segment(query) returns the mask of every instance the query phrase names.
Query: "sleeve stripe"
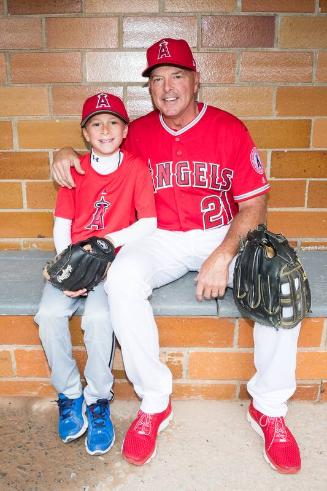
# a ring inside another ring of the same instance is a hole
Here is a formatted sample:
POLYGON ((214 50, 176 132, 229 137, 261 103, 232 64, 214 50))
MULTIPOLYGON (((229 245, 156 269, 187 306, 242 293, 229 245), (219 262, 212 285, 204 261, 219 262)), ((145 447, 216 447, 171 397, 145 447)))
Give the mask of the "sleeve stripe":
POLYGON ((240 201, 245 199, 250 198, 263 193, 265 191, 269 189, 270 187, 269 183, 266 184, 266 185, 260 188, 258 188, 252 191, 241 195, 235 196, 234 195, 234 200, 236 201, 240 201))

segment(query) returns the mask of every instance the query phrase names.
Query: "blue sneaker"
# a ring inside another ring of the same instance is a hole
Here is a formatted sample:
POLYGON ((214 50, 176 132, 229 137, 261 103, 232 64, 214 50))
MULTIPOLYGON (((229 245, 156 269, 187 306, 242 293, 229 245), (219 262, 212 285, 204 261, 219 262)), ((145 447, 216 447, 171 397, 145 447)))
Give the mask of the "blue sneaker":
POLYGON ((63 442, 66 443, 76 439, 85 433, 88 423, 85 413, 86 406, 83 395, 76 399, 70 399, 60 392, 57 402, 59 409, 59 414, 58 429, 59 435, 63 442))
POLYGON ((115 439, 114 429, 110 417, 110 412, 109 401, 106 399, 100 399, 95 403, 87 406, 86 411, 88 422, 88 432, 85 440, 86 450, 90 455, 99 455, 108 452, 113 446, 115 439))

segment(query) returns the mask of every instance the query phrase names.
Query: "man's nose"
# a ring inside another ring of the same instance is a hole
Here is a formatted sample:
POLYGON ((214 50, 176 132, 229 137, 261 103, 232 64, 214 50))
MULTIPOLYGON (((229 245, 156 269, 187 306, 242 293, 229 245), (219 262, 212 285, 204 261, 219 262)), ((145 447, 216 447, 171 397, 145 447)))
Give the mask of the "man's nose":
POLYGON ((172 86, 171 81, 169 77, 165 78, 164 79, 164 89, 167 93, 168 92, 171 90, 172 86))

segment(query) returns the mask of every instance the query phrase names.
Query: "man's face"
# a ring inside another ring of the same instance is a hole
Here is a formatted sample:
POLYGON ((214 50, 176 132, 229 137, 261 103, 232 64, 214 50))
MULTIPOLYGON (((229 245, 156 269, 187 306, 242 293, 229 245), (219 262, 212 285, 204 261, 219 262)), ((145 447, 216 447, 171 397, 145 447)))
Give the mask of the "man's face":
POLYGON ((183 120, 187 120, 186 124, 196 116, 195 111, 195 95, 199 86, 199 73, 173 66, 161 66, 152 70, 149 81, 150 92, 154 104, 160 111, 166 119, 183 120))

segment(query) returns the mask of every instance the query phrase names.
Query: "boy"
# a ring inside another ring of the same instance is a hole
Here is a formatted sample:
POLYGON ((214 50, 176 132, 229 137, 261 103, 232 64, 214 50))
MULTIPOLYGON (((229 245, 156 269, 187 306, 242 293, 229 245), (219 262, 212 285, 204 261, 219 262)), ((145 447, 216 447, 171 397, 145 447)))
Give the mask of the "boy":
MULTIPOLYGON (((81 124, 83 135, 91 148, 91 152, 79 158, 86 175, 74 174, 76 185, 73 189, 59 188, 55 211, 54 242, 58 254, 69 245, 94 235, 108 238, 116 248, 152 233, 156 228, 156 218, 153 189, 149 168, 142 160, 125 151, 121 151, 120 146, 128 131, 129 118, 123 103, 118 97, 108 93, 100 93, 88 98, 84 103, 81 124)), ((111 370, 114 351, 114 334, 111 326, 107 296, 102 282, 86 296, 82 325, 84 340, 88 357, 84 373, 87 384, 83 392, 78 369, 72 354, 72 346, 68 324, 68 320, 78 309, 86 292, 82 289, 76 292, 60 291, 47 282, 35 320, 39 327, 39 333, 51 370, 51 381, 58 393, 59 420, 58 425, 59 436, 65 443, 76 439, 88 430, 85 442, 87 452, 92 455, 107 453, 114 444, 115 436, 110 414, 109 402, 113 395, 111 389, 113 382, 111 370)))

